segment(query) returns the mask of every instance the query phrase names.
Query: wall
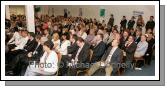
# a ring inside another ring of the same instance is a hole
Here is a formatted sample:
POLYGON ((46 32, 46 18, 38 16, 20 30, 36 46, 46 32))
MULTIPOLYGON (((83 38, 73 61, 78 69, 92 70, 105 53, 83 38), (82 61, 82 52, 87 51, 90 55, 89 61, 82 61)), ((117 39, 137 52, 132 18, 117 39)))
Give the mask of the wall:
POLYGON ((12 14, 21 15, 19 14, 24 15, 25 13, 25 6, 23 5, 11 5, 9 6, 10 14, 12 14))

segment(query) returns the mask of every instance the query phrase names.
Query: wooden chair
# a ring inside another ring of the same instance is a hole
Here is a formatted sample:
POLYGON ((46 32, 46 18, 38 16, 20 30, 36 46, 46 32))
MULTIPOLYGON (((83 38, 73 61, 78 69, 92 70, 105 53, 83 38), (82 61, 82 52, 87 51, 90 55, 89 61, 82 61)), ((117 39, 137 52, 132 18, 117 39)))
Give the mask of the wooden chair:
POLYGON ((143 61, 145 67, 145 60, 143 56, 139 57, 134 57, 135 64, 135 68, 137 63, 139 61, 143 61))

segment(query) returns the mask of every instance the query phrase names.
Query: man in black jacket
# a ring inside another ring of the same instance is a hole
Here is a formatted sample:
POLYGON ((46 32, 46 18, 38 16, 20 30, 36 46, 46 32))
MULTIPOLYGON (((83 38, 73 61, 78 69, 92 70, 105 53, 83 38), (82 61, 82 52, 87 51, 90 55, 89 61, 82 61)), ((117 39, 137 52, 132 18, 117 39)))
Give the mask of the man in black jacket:
POLYGON ((128 21, 128 28, 129 30, 133 29, 133 27, 135 23, 134 19, 136 18, 133 16, 132 16, 131 20, 128 21))
POLYGON ((104 53, 106 49, 106 44, 102 41, 103 39, 103 34, 99 34, 97 35, 96 36, 96 44, 93 48, 93 54, 91 59, 91 63, 94 63, 100 61, 102 56, 103 56, 104 53))
POLYGON ((16 63, 13 70, 15 76, 16 75, 21 75, 21 71, 25 70, 26 68, 31 62, 36 61, 36 63, 38 63, 40 59, 40 58, 43 54, 43 46, 41 44, 41 36, 39 35, 38 34, 35 38, 35 39, 37 43, 37 45, 35 45, 33 50, 26 53, 24 53, 17 55, 15 59, 16 59, 16 63))
POLYGON ((131 64, 134 57, 134 54, 137 47, 137 45, 134 41, 134 37, 133 36, 129 36, 128 40, 125 44, 123 49, 126 54, 126 65, 130 66, 129 65, 131 64))
POLYGON ((153 31, 154 27, 155 27, 154 16, 150 16, 150 20, 148 21, 147 22, 145 28, 146 26, 146 32, 149 28, 150 29, 153 31))
POLYGON ((120 23, 121 24, 120 29, 120 33, 121 33, 126 29, 127 19, 126 21, 126 16, 123 16, 123 17, 120 23))
POLYGON ((153 48, 155 43, 155 39, 153 39, 153 33, 152 32, 148 34, 147 43, 148 41, 148 47, 146 52, 144 56, 147 66, 148 65, 152 64, 151 63, 151 59, 153 52, 153 48))
POLYGON ((84 41, 80 36, 77 41, 77 44, 79 47, 76 54, 74 58, 72 58, 71 63, 69 63, 70 68, 69 73, 69 75, 77 75, 77 71, 79 70, 83 70, 87 68, 87 64, 89 64, 90 60, 89 62, 89 58, 90 54, 89 56, 90 45, 84 41))

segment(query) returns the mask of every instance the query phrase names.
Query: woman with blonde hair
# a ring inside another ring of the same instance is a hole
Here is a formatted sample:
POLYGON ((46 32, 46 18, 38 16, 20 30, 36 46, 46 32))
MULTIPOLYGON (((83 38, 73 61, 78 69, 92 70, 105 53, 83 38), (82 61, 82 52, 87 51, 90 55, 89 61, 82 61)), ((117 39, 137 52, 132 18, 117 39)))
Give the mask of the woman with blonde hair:
POLYGON ((52 39, 52 41, 54 45, 53 49, 54 48, 56 52, 59 52, 60 48, 60 43, 59 34, 58 33, 54 33, 52 39))

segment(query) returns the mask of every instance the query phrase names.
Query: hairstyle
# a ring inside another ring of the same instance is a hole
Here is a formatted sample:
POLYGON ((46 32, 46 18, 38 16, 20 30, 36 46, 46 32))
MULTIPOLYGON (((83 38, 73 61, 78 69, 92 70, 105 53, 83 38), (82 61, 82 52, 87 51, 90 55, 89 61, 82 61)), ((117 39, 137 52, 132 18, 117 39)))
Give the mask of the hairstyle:
POLYGON ((97 34, 97 35, 101 35, 100 36, 103 41, 103 36, 104 38, 103 34, 99 33, 101 34, 97 34))
POLYGON ((73 33, 72 38, 77 41, 78 39, 78 37, 75 33, 74 35, 73 33))
POLYGON ((36 35, 35 38, 40 40, 42 36, 40 35, 36 35))
POLYGON ((134 36, 130 35, 129 37, 133 37, 132 38, 134 41, 134 36))
POLYGON ((52 49, 54 45, 52 41, 48 40, 49 41, 44 42, 44 45, 48 47, 50 49, 52 49))
POLYGON ((53 39, 57 39, 58 41, 59 37, 59 34, 58 33, 54 33, 53 35, 53 39))
POLYGON ((84 39, 80 37, 79 36, 77 41, 82 42, 84 42, 84 39))

